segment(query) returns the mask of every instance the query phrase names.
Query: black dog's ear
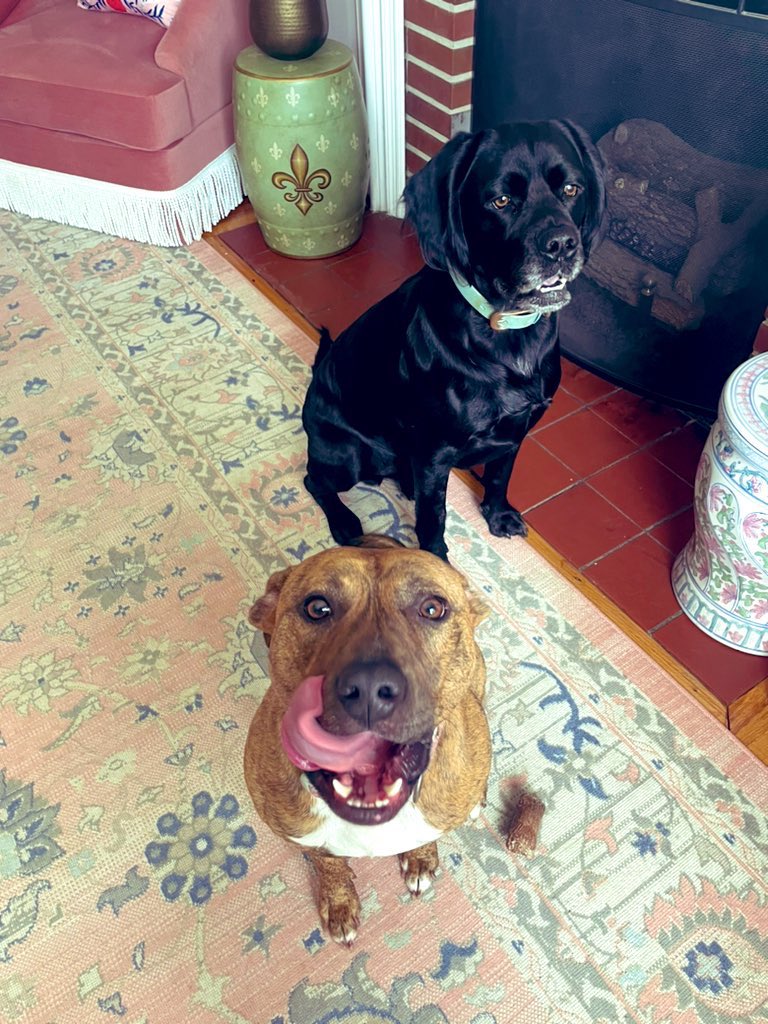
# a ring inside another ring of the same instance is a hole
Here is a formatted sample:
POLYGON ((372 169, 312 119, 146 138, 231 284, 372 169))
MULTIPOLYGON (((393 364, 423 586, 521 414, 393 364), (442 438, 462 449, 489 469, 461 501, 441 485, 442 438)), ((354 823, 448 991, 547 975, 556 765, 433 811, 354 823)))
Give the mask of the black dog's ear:
POLYGON ((480 141, 480 133, 461 132, 452 138, 429 162, 409 179, 404 190, 407 219, 414 225, 425 262, 433 268, 445 270, 449 264, 459 269, 466 266, 468 255, 461 216, 459 192, 480 141))
POLYGON ((567 120, 559 120, 554 122, 557 127, 569 140, 578 152, 587 175, 588 185, 586 192, 586 213, 583 222, 580 226, 585 257, 589 256, 590 251, 595 247, 602 236, 606 203, 605 174, 605 165, 601 154, 583 128, 567 120))

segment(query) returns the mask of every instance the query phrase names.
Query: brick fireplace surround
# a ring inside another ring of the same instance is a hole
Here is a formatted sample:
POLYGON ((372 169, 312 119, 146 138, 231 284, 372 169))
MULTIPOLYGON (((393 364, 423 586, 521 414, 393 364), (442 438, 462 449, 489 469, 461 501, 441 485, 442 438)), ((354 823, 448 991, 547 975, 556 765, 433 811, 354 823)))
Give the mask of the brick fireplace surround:
POLYGON ((409 174, 419 170, 457 130, 468 130, 470 126, 475 0, 405 0, 406 42, 406 167, 409 174))

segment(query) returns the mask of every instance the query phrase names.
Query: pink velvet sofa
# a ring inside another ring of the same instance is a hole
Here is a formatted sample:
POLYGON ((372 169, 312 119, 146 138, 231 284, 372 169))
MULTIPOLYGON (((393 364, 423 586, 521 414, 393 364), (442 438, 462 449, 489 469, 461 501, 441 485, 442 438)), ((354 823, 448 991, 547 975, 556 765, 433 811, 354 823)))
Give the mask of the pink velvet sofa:
POLYGON ((235 156, 231 99, 233 61, 239 51, 250 43, 247 0, 184 0, 167 30, 144 17, 79 9, 75 0, 0 0, 0 208, 162 245, 177 245, 197 238, 238 204, 243 192, 235 156))

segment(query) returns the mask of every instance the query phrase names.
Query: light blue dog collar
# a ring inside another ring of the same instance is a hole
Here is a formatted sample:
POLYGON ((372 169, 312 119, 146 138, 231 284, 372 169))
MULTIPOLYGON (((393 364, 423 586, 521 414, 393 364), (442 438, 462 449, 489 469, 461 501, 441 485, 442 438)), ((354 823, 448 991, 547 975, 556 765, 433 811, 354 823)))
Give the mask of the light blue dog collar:
POLYGON ((479 291, 465 280, 459 273, 449 266, 448 270, 453 281, 459 291, 468 303, 479 313, 488 320, 492 329, 496 331, 522 329, 532 326, 540 320, 542 313, 537 310, 525 312, 501 311, 495 310, 479 291))

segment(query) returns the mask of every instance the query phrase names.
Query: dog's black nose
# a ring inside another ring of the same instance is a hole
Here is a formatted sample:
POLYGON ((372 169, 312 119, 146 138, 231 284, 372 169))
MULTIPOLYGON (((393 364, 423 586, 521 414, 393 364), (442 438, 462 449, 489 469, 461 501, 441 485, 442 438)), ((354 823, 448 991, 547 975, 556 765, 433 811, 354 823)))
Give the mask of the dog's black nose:
POLYGON ((335 681, 335 690, 340 703, 350 717, 367 729, 373 728, 374 724, 391 716, 394 711, 405 699, 408 689, 407 680, 397 666, 388 659, 354 662, 341 672, 335 681))
POLYGON ((555 225, 542 230, 537 236, 537 245, 541 254, 552 261, 560 259, 569 259, 575 255, 578 245, 578 239, 575 230, 565 225, 555 225))

